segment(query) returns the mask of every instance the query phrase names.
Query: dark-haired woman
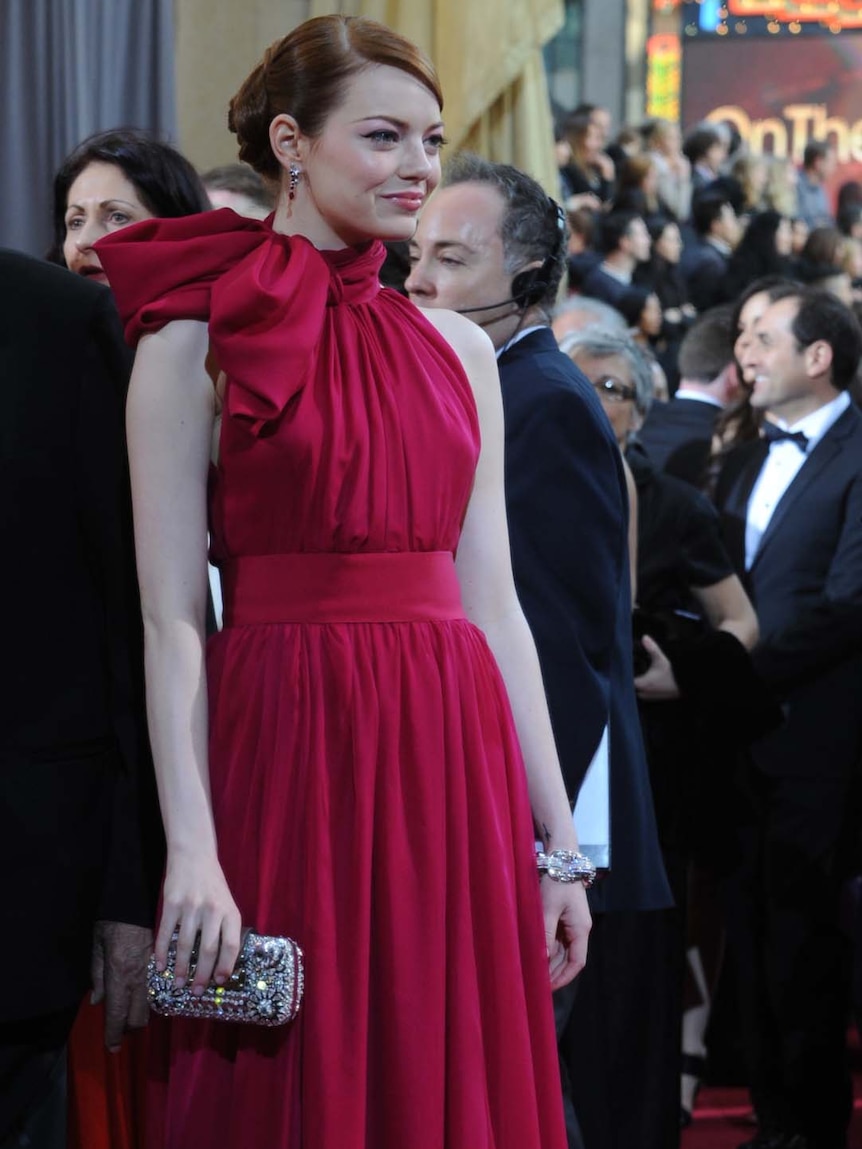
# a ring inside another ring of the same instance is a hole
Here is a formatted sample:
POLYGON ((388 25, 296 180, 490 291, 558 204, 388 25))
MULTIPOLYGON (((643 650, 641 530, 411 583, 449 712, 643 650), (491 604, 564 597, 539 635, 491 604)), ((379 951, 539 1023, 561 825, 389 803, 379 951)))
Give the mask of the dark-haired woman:
POLYGON ((103 283, 108 282, 92 245, 99 239, 132 223, 151 218, 176 218, 207 211, 211 206, 202 182, 191 163, 173 147, 140 130, 121 128, 94 134, 80 143, 62 163, 54 179, 53 218, 54 238, 50 258, 76 273, 103 283))
POLYGON ((169 853, 155 956, 164 965, 173 931, 179 930, 175 974, 185 982, 193 941, 200 936, 194 991, 228 978, 240 948, 241 925, 295 938, 306 952, 306 993, 296 1023, 276 1029, 179 1019, 167 1026, 165 1060, 154 1080, 152 1144, 160 1149, 248 1149, 563 1149, 565 1141, 550 988, 568 983, 584 963, 588 917, 583 884, 536 878, 535 834, 549 850, 577 850, 532 642, 512 584, 502 486, 502 420, 496 367, 489 341, 470 321, 443 311, 423 313, 378 282, 384 240, 410 239, 422 204, 439 180, 442 100, 433 67, 412 44, 371 20, 330 16, 308 21, 270 49, 231 103, 241 158, 282 184, 271 226, 220 210, 190 221, 149 221, 105 239, 98 248, 138 355, 130 391, 128 425, 139 573, 145 620, 149 721, 169 853), (225 582, 225 628, 203 648, 207 502, 214 547, 225 582), (216 405, 223 413, 215 466, 211 466, 216 405))
POLYGON ((793 233, 790 221, 772 209, 755 214, 751 219, 739 244, 730 258, 724 281, 724 296, 729 301, 734 300, 754 282, 768 276, 788 276, 792 270, 791 258, 793 246, 793 233))
MULTIPOLYGON (((654 915, 652 933, 646 933, 643 961, 652 972, 650 1033, 657 1064, 644 1067, 664 1123, 664 1145, 672 1146, 678 1119, 674 1098, 680 1087, 678 1053, 683 1000, 684 929, 688 882, 694 859, 720 856, 727 817, 721 768, 744 725, 751 726, 755 714, 746 712, 746 691, 756 689, 745 652, 756 643, 758 620, 725 551, 715 510, 688 484, 655 468, 635 438, 653 398, 649 359, 628 339, 592 329, 568 335, 560 345, 593 383, 635 479, 637 586, 635 678, 663 856, 678 908, 654 915)), ((682 1082, 682 1106, 689 1120, 693 1101, 693 1081, 682 1082)), ((687 1052, 703 1054, 702 1031, 687 1052)))
POLYGON ((568 203, 571 197, 594 196, 602 206, 609 204, 613 195, 615 179, 614 163, 603 150, 604 136, 600 125, 588 111, 575 111, 567 116, 563 124, 563 131, 570 150, 570 161, 559 170, 562 186, 568 203))
POLYGON ((681 340, 698 314, 689 299, 688 286, 679 266, 683 245, 680 229, 675 220, 663 215, 649 217, 647 224, 652 242, 650 261, 638 267, 634 274, 635 282, 653 291, 658 297, 662 310, 662 329, 654 342, 653 349, 665 373, 671 394, 675 392, 679 381, 678 356, 681 340))

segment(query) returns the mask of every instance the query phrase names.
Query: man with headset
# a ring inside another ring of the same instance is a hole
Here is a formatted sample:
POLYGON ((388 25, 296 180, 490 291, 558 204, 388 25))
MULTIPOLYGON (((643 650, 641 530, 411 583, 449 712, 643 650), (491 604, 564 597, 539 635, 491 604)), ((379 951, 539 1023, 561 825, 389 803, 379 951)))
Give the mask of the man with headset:
POLYGON ((442 186, 423 211, 411 249, 411 272, 405 287, 414 303, 423 307, 446 307, 467 315, 488 333, 498 353, 505 424, 505 486, 514 574, 523 609, 535 637, 560 759, 571 800, 575 801, 588 770, 600 755, 610 753, 611 872, 590 894, 594 920, 589 959, 577 993, 556 1002, 568 1073, 583 1140, 569 1105, 569 1144, 590 1149, 627 1145, 659 1149, 678 1122, 678 1075, 669 1075, 667 1125, 657 1128, 654 1084, 644 1077, 644 1066, 661 1058, 644 1056, 644 997, 649 991, 643 937, 651 911, 668 907, 670 897, 660 857, 632 678, 631 598, 627 546, 627 494, 621 455, 593 387, 558 347, 548 324, 565 264, 565 216, 534 180, 514 168, 462 154, 448 169, 442 186))

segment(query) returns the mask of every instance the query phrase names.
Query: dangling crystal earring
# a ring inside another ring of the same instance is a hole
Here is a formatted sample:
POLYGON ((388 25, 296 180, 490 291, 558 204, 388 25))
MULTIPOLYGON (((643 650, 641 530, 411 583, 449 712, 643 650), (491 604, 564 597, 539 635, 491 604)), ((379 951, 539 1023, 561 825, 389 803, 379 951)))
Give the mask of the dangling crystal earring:
POLYGON ((291 165, 289 169, 289 176, 288 199, 291 201, 295 200, 296 190, 301 174, 300 169, 293 165, 291 165))

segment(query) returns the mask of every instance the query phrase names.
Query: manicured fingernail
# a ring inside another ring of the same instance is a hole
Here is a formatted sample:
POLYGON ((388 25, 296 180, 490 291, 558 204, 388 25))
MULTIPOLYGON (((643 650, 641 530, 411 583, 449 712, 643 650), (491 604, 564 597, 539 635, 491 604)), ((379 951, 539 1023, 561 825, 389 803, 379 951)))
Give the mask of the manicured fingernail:
POLYGON ((186 983, 186 978, 181 976, 175 978, 175 986, 179 989, 183 988, 186 983))

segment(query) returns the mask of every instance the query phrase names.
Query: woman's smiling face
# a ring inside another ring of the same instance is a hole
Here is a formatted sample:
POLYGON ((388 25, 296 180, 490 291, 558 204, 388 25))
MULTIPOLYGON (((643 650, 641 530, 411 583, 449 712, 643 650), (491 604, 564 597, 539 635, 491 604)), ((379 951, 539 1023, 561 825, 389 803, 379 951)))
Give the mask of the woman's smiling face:
MULTIPOLYGON (((319 248, 335 248, 373 238, 403 241, 412 238, 421 207, 440 179, 440 151, 443 141, 439 104, 431 91, 405 71, 386 65, 373 65, 352 76, 341 101, 330 114, 320 134, 312 139, 299 132, 295 155, 301 175, 286 230, 306 235, 319 248)), ((274 135, 274 149, 279 157, 278 131, 274 135)))

